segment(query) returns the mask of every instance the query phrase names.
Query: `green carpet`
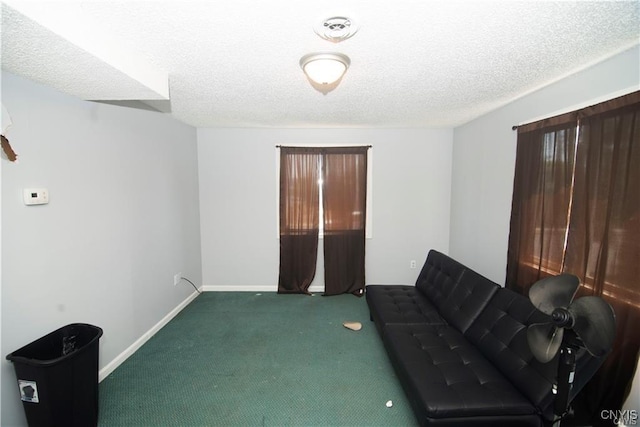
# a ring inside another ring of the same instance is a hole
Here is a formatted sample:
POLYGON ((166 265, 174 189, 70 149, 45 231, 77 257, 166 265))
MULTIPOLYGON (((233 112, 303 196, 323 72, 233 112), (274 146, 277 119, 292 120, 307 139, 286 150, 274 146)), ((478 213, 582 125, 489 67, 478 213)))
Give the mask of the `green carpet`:
POLYGON ((214 292, 202 294, 100 384, 99 426, 317 426, 324 425, 347 426, 414 426, 416 421, 369 315, 365 299, 347 295, 329 297, 264 293, 214 292), (352 331, 341 326, 344 321, 362 322, 362 331, 352 331), (385 404, 390 400, 394 403, 390 409, 385 404))

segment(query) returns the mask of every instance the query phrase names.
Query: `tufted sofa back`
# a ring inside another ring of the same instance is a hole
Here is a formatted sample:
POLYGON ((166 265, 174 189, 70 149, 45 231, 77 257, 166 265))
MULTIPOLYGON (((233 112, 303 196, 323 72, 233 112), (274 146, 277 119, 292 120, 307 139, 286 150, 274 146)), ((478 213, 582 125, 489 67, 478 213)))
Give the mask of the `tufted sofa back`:
POLYGON ((426 260, 416 282, 416 288, 422 292, 436 307, 440 308, 460 279, 466 267, 448 256, 442 253, 432 249, 429 252, 426 260))
POLYGON ((463 272, 461 278, 439 308, 440 313, 447 322, 463 333, 465 332, 480 314, 500 287, 499 285, 485 277, 470 269, 466 268, 463 272))
POLYGON ((441 316, 450 324, 464 333, 496 292, 500 286, 448 256, 435 250, 430 250, 424 265, 416 282, 416 288, 424 294, 438 310, 441 316))

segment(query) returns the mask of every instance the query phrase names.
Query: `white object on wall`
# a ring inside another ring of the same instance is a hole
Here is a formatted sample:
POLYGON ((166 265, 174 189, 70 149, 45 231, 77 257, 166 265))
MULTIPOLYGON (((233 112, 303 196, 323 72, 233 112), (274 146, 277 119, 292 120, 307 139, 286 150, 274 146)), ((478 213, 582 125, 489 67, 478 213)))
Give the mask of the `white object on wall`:
POLYGON ((49 203, 49 194, 47 189, 41 188, 25 188, 23 191, 23 198, 25 205, 29 206, 30 205, 40 205, 49 203))

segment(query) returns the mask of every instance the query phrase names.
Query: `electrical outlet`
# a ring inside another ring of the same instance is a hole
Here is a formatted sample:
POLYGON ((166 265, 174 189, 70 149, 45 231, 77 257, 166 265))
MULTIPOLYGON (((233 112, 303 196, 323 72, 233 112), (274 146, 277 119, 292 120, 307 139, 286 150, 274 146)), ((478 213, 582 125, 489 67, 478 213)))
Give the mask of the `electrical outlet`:
POLYGON ((182 275, 181 272, 174 274, 174 286, 177 286, 178 284, 181 280, 182 275))
POLYGON ((410 263, 410 268, 413 269, 417 268, 416 260, 411 260, 410 263))

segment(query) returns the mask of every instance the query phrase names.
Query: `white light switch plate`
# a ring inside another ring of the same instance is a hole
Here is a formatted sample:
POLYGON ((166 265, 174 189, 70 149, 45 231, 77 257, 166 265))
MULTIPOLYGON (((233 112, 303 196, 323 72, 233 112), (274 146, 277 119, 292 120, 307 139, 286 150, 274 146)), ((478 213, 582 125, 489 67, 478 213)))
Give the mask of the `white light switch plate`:
POLYGON ((39 188, 27 188, 23 190, 23 198, 25 205, 38 205, 47 204, 49 201, 49 194, 47 189, 39 188))

